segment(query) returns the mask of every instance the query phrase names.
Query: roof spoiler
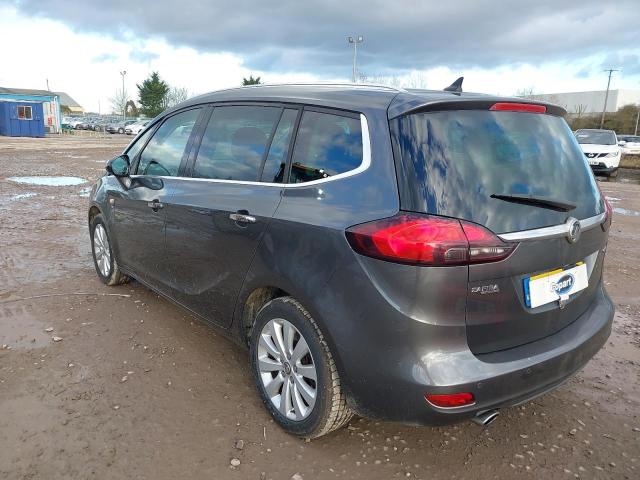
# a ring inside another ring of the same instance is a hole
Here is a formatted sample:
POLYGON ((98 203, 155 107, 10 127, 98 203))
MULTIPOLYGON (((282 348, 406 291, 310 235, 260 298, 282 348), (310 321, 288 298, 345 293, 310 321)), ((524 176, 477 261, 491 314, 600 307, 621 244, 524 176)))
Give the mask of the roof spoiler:
POLYGON ((461 93, 462 91, 462 85, 464 78, 465 77, 459 77, 458 79, 454 81, 451 85, 443 89, 445 91, 457 93, 461 93))

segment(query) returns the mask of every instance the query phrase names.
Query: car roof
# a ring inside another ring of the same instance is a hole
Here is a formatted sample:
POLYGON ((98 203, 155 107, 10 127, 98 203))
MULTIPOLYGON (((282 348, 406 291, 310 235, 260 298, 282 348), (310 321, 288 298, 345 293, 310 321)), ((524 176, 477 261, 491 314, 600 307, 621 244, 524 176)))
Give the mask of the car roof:
POLYGON ((544 105, 554 114, 561 115, 566 111, 557 105, 520 98, 495 96, 476 93, 456 92, 433 90, 404 89, 382 85, 362 84, 329 84, 317 83, 315 84, 291 84, 246 86, 212 92, 192 98, 175 107, 171 111, 193 105, 212 102, 255 101, 303 104, 354 111, 375 110, 382 110, 391 118, 422 109, 444 104, 454 105, 466 102, 486 103, 503 101, 544 105))

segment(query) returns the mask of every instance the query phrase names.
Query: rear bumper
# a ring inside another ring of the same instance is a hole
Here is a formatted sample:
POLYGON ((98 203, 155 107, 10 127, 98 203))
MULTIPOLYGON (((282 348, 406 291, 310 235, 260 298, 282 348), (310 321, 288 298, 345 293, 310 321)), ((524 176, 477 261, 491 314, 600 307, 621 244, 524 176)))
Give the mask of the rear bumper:
POLYGON ((610 334, 614 310, 611 300, 600 285, 592 303, 582 315, 562 330, 548 337, 522 346, 488 354, 474 355, 468 348, 464 326, 427 324, 400 314, 397 310, 384 308, 383 304, 372 300, 366 308, 368 328, 351 327, 340 332, 341 338, 331 340, 338 353, 343 383, 352 407, 363 416, 419 425, 438 425, 452 423, 470 418, 483 411, 520 404, 559 386, 584 366, 605 343, 610 334), (447 409, 438 408, 426 402, 424 394, 439 394, 472 392, 476 402, 470 406, 447 409), (349 335, 358 334, 357 344, 349 335), (383 327, 387 331, 380 339, 383 327))

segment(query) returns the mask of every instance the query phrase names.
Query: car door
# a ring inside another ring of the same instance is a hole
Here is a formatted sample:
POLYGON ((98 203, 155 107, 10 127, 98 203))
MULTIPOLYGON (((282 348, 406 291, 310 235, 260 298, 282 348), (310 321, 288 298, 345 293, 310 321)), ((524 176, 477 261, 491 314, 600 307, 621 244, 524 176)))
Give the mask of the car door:
POLYGON ((283 176, 290 148, 291 138, 298 115, 298 109, 277 106, 238 105, 234 106, 218 106, 214 108, 196 152, 194 147, 190 171, 192 178, 184 182, 176 189, 171 206, 167 210, 167 256, 171 258, 172 297, 203 317, 222 326, 230 325, 236 299, 259 242, 281 199, 283 176))
POLYGON ((195 125, 203 108, 193 108, 175 114, 167 118, 156 128, 145 133, 134 145, 142 144, 133 152, 129 149, 132 167, 131 183, 129 187, 112 193, 113 229, 117 244, 118 258, 124 269, 132 273, 142 281, 156 288, 165 290, 169 273, 169 268, 165 255, 165 229, 166 207, 169 203, 179 181, 177 177, 187 158, 195 125))

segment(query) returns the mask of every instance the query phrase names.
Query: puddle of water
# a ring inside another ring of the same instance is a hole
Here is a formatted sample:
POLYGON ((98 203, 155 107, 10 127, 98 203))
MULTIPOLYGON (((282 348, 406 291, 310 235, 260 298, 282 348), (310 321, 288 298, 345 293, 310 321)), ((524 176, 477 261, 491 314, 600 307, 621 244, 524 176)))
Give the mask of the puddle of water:
POLYGON ((640 184, 640 169, 619 168, 617 177, 613 178, 602 176, 598 176, 595 178, 599 181, 609 183, 625 183, 640 184))
POLYGON ((620 201, 621 199, 619 198, 606 196, 606 199, 611 203, 616 203, 620 201))
POLYGON ((33 197, 37 195, 37 193, 29 192, 26 193, 13 195, 9 199, 9 201, 18 201, 24 199, 33 197))
POLYGON ((88 198, 90 194, 91 190, 91 187, 84 187, 86 188, 82 188, 79 192, 79 196, 81 197, 88 198))
POLYGON ((87 180, 78 177, 58 176, 27 176, 23 177, 10 177, 6 179, 16 183, 33 185, 52 186, 65 186, 80 185, 88 182, 87 180))
POLYGON ((56 333, 48 333, 44 331, 50 325, 45 325, 43 319, 39 318, 31 310, 18 306, 5 306, 0 311, 0 345, 7 345, 13 349, 33 349, 42 348, 52 343, 52 336, 56 333))
POLYGON ((617 213, 627 216, 640 216, 640 212, 623 208, 618 207, 614 207, 613 210, 616 214, 617 213))

